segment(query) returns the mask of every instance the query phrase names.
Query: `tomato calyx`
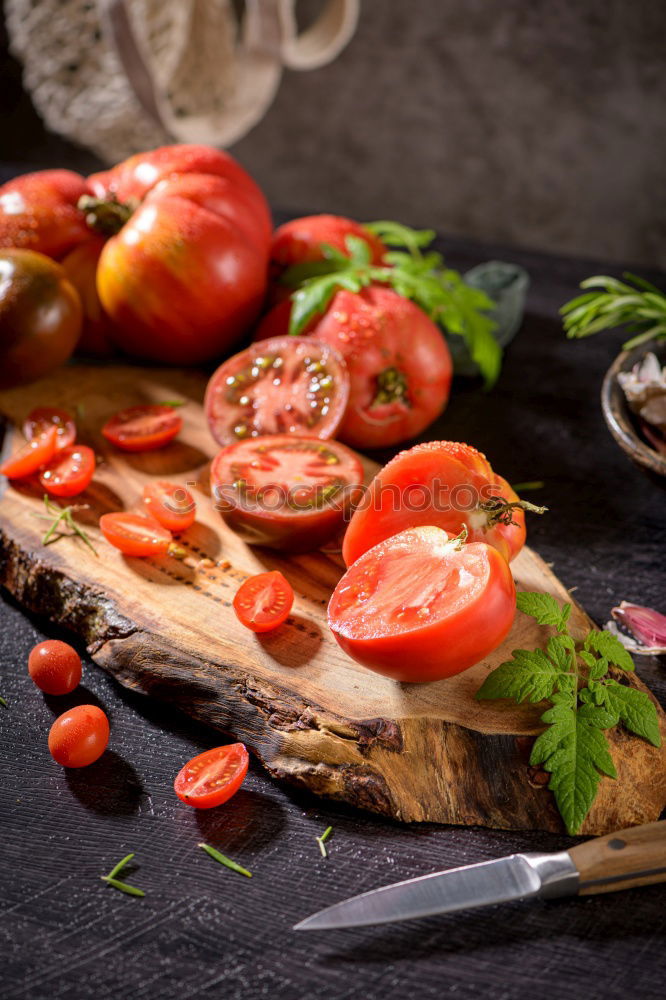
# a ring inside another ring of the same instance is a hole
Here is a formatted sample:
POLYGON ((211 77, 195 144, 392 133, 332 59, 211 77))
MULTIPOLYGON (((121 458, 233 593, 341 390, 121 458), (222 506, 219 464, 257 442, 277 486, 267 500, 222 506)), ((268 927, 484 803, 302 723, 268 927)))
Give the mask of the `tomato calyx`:
POLYGON ((513 518, 513 512, 517 509, 537 514, 543 514, 549 510, 544 506, 538 506, 524 500, 508 501, 499 496, 492 496, 478 505, 477 511, 485 516, 481 528, 486 530, 500 523, 508 526, 516 523, 513 518))
POLYGON ((93 231, 108 236, 116 235, 131 217, 137 205, 130 202, 125 203, 121 202, 113 195, 105 199, 95 197, 88 195, 82 195, 77 204, 78 209, 85 213, 85 220, 88 227, 93 231))
POLYGON ((376 377, 377 391, 370 408, 398 402, 410 408, 411 404, 408 393, 408 381, 405 373, 394 367, 390 367, 380 372, 376 377))

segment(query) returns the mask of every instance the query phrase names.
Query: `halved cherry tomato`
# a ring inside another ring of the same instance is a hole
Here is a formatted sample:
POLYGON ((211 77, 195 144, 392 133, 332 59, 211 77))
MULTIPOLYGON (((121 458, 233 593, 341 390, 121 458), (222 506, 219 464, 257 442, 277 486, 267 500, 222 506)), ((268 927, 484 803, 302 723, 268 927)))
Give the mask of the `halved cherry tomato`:
POLYGON ((107 716, 101 709, 93 705, 79 705, 64 713, 55 720, 50 730, 48 740, 49 751, 56 762, 66 767, 82 767, 90 765, 100 757, 108 745, 109 735, 109 724, 107 716))
POLYGON ((208 750, 196 756, 181 769, 174 782, 174 789, 180 801, 197 808, 209 808, 217 806, 227 801, 237 792, 244 780, 248 770, 249 756, 246 747, 241 742, 208 750))
POLYGON ((171 533, 152 518, 139 514, 123 512, 114 512, 101 515, 99 523, 100 529, 107 541, 126 555, 138 557, 161 556, 166 554, 172 541, 171 533))
POLYGON ((182 429, 182 417, 171 406, 155 404, 134 406, 118 412, 102 427, 102 434, 111 442, 120 449, 131 452, 139 452, 157 449, 169 443, 182 429))
POLYGON ((265 434, 296 433, 321 438, 333 437, 345 413, 349 392, 349 380, 344 362, 338 351, 313 339, 287 336, 264 341, 253 345, 224 362, 213 375, 208 385, 204 407, 211 431, 216 441, 222 445, 265 434))
POLYGON ((327 542, 341 527, 363 481, 363 468, 357 456, 350 450, 337 442, 288 434, 266 436, 230 445, 218 453, 211 466, 211 484, 214 502, 225 521, 247 541, 293 552, 311 551, 327 542))
POLYGON ((32 410, 24 422, 23 431, 26 439, 30 440, 43 434, 53 425, 56 429, 56 452, 74 443, 76 438, 76 425, 72 416, 64 410, 52 407, 39 407, 32 410))
POLYGON ((39 477, 42 487, 51 495, 62 497, 69 497, 77 495, 85 490, 91 481, 95 470, 95 455, 92 449, 84 445, 70 445, 56 452, 49 462, 42 468, 39 477))
POLYGON ((270 631, 282 624, 288 616, 293 605, 294 595, 293 588, 280 571, 272 571, 255 575, 244 582, 236 593, 233 604, 236 615, 242 624, 253 631, 259 633, 270 631))
POLYGON ((55 453, 57 433, 56 429, 53 425, 41 435, 30 440, 0 466, 0 473, 11 479, 20 479, 31 475, 52 458, 55 453))
POLYGON ((328 622, 338 643, 353 658, 370 669, 399 681, 425 682, 452 676, 481 661, 503 641, 512 626, 516 604, 514 582, 507 562, 493 547, 477 542, 466 544, 436 526, 424 526, 403 531, 370 549, 349 568, 336 587, 328 606, 328 622))
POLYGON ((80 657, 74 648, 67 643, 59 640, 47 640, 37 645, 31 650, 28 660, 28 669, 30 677, 38 688, 47 694, 56 695, 61 695, 69 693, 75 689, 81 680, 82 668, 80 657))
POLYGON ((164 481, 156 481, 143 487, 143 500, 148 514, 154 518, 164 527, 173 532, 180 532, 185 530, 193 524, 196 516, 196 505, 192 494, 184 486, 164 481))
POLYGON ((495 473, 484 455, 471 446, 457 442, 440 441, 420 444, 397 455, 378 473, 351 519, 343 541, 343 558, 348 566, 377 543, 408 528, 424 525, 435 525, 457 535, 465 524, 469 533, 469 541, 486 542, 496 548, 508 562, 517 555, 526 540, 525 515, 519 507, 508 506, 503 512, 500 505, 519 503, 519 498, 506 481, 495 473))

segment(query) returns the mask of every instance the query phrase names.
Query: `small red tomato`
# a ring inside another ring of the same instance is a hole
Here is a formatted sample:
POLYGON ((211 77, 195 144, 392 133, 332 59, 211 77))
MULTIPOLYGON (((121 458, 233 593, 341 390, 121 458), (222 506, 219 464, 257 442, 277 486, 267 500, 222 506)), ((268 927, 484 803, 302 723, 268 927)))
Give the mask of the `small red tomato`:
POLYGON ((141 452, 159 448, 169 443, 182 429, 182 417, 169 405, 138 405, 118 412, 102 427, 102 434, 112 443, 120 449, 131 452, 141 452))
POLYGON ((247 773, 249 761, 249 756, 246 748, 241 742, 208 750, 196 756, 181 769, 174 782, 174 789, 180 801, 197 808, 209 808, 217 806, 227 801, 238 791, 247 773))
POLYGON ((53 425, 56 429, 56 452, 61 450, 70 445, 74 444, 76 437, 76 427, 73 417, 64 410, 52 407, 39 407, 32 410, 24 422, 23 432, 27 440, 31 440, 45 433, 53 425))
POLYGON ((81 680, 82 672, 81 660, 75 649, 65 642, 58 640, 47 640, 35 646, 29 654, 28 665, 29 675, 38 688, 47 694, 56 695, 61 695, 69 693, 75 689, 81 680))
POLYGON ((175 533, 184 531, 193 524, 196 514, 196 505, 192 494, 184 486, 164 481, 159 481, 145 485, 143 491, 143 500, 148 514, 157 520, 162 526, 175 533))
POLYGON ((272 571, 255 575, 244 582, 236 593, 233 603, 234 610, 240 622, 253 631, 259 633, 270 631, 283 623, 289 615, 294 599, 293 588, 280 571, 272 571))
POLYGON ((296 264, 324 259, 324 244, 332 247, 348 256, 349 252, 346 241, 349 236, 360 238, 368 244, 372 255, 372 263, 380 264, 387 247, 371 231, 361 224, 349 218, 327 214, 322 214, 294 219, 277 228, 274 232, 271 247, 271 269, 274 274, 296 264))
POLYGON ((51 427, 43 434, 30 440, 0 466, 0 473, 11 479, 20 479, 31 475, 52 458, 56 450, 56 441, 57 433, 55 427, 51 427))
POLYGON ((171 533, 152 518, 139 514, 123 512, 115 512, 102 515, 99 523, 100 529, 107 541, 126 555, 137 557, 161 556, 166 554, 172 541, 171 533))
POLYGON ((51 495, 62 497, 71 497, 83 492, 91 482, 95 469, 95 455, 92 449, 84 445, 70 445, 56 453, 48 463, 42 468, 39 478, 42 487, 51 495))
POLYGON ((93 705, 80 705, 67 711, 55 720, 49 732, 48 743, 49 750, 55 761, 65 767, 82 767, 90 765, 100 757, 106 748, 109 740, 109 724, 107 716, 101 709, 93 705))

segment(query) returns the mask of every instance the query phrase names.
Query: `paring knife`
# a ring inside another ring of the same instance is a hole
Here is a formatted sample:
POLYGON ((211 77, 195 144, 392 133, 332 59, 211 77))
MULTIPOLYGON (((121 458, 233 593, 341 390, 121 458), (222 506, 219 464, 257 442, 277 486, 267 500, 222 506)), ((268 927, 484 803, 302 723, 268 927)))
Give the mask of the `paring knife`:
POLYGON ((555 853, 525 853, 439 872, 397 883, 353 897, 314 914, 296 925, 294 930, 319 930, 380 924, 531 898, 551 899, 560 896, 603 893, 666 881, 666 820, 590 840, 569 850, 555 853))

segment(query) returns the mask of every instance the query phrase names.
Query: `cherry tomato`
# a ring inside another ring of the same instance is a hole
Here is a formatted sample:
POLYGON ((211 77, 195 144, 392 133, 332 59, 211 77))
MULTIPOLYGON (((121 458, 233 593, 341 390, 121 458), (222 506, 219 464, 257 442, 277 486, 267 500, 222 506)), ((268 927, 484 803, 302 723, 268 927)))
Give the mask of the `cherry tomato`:
POLYGON ((39 477, 40 482, 45 491, 51 495, 62 497, 71 497, 83 492, 89 485, 93 477, 95 469, 95 454, 92 449, 84 445, 70 445, 65 448, 57 451, 50 461, 42 468, 39 477))
POLYGON ((294 219, 277 228, 274 232, 270 251, 272 276, 276 277, 287 268, 297 264, 324 259, 323 245, 331 246, 345 254, 349 254, 345 239, 350 235, 364 240, 370 247, 372 254, 372 263, 377 264, 381 263, 386 247, 375 235, 358 222, 344 217, 327 214, 321 214, 294 219))
POLYGON ((228 154, 205 146, 175 145, 135 155, 111 170, 88 179, 91 187, 100 202, 87 207, 87 219, 115 231, 103 248, 97 272, 97 287, 101 304, 113 323, 112 339, 120 348, 135 356, 173 364, 194 364, 210 359, 229 349, 258 316, 265 294, 271 230, 270 212, 262 192, 241 166, 228 154))
POLYGON ((0 466, 0 473, 11 479, 21 479, 31 475, 52 458, 56 452, 57 431, 54 425, 40 435, 30 440, 0 466))
POLYGON ((48 694, 55 695, 61 695, 69 693, 75 689, 80 682, 82 674, 81 660, 75 649, 68 644, 59 640, 47 640, 35 646, 30 652, 28 662, 28 669, 30 677, 39 689, 48 694))
POLYGON ((496 548, 508 562, 513 559, 524 545, 526 534, 524 512, 518 508, 509 508, 500 517, 495 498, 504 503, 514 503, 519 499, 507 482, 495 473, 484 455, 465 443, 443 441, 424 443, 402 452, 380 470, 350 521, 343 542, 343 558, 348 566, 377 543, 407 528, 423 525, 435 525, 457 535, 465 524, 471 541, 486 542, 496 548))
POLYGON ((309 338, 281 337, 255 344, 224 362, 211 378, 207 389, 204 406, 211 432, 218 443, 224 445, 235 441, 266 434, 297 433, 322 438, 332 438, 343 418, 349 395, 349 380, 344 362, 336 350, 309 338))
POLYGON ((225 521, 247 541, 293 552, 309 551, 320 547, 340 529, 363 481, 363 468, 356 455, 338 442, 288 435, 272 435, 231 445, 219 452, 211 465, 211 485, 214 502, 225 521))
POLYGON ((100 530, 108 542, 126 555, 138 557, 161 556, 166 554, 173 539, 171 533, 151 517, 127 512, 115 512, 102 515, 99 522, 100 530))
MULTIPOLYGON (((421 309, 389 288, 370 286, 357 293, 341 290, 336 293, 324 315, 307 327, 307 333, 337 349, 346 362, 350 380, 349 400, 343 421, 337 435, 355 448, 383 447, 399 443, 420 433, 442 412, 448 399, 452 376, 452 361, 443 334, 421 309)), ((283 303, 269 313, 256 330, 255 339, 260 340, 268 335, 275 336, 281 322, 287 332, 290 312, 283 303)))
POLYGON ((141 405, 128 408, 115 414, 102 428, 102 434, 117 447, 125 451, 138 452, 153 450, 168 444, 182 430, 182 418, 173 407, 162 405, 141 405))
POLYGON ((164 481, 158 481, 145 485, 143 491, 143 499, 147 513, 171 532, 180 532, 185 530, 193 524, 196 514, 196 505, 192 494, 184 486, 164 481))
POLYGON ((81 705, 73 708, 58 717, 51 726, 48 739, 49 750, 55 761, 63 766, 72 768, 88 766, 96 761, 102 755, 108 744, 109 736, 109 724, 107 716, 101 709, 93 705, 81 705))
POLYGON ((249 761, 249 756, 246 748, 241 742, 208 750, 196 756, 181 769, 174 782, 174 789, 180 801, 197 808, 209 808, 217 806, 229 800, 238 790, 246 777, 249 761))
POLYGON ((0 246, 22 248, 37 251, 50 257, 59 258, 90 235, 84 214, 76 208, 80 197, 90 192, 87 183, 83 177, 71 171, 58 169, 29 173, 9 181, 0 187, 0 246))
POLYGON ((81 335, 76 346, 77 355, 98 358, 107 358, 113 355, 115 349, 112 342, 113 324, 101 305, 96 285, 96 275, 101 253, 106 241, 103 237, 92 236, 69 252, 62 260, 62 265, 69 279, 79 294, 83 309, 83 325, 81 335))
POLYGON ((35 380, 62 364, 71 354, 81 333, 82 321, 82 308, 78 294, 61 266, 42 254, 23 249, 0 249, 0 342, 2 349, 0 372, 0 389, 35 380))
POLYGON ((76 436, 76 427, 73 417, 64 410, 52 407, 39 407, 32 410, 24 422, 23 431, 26 439, 30 440, 43 434, 53 425, 56 430, 56 452, 61 450, 74 443, 76 436))
POLYGON ((495 548, 479 542, 464 544, 438 527, 426 526, 405 530, 370 549, 349 568, 336 587, 328 606, 328 622, 338 643, 353 658, 370 669, 399 681, 425 682, 452 676, 479 662, 501 644, 511 628, 515 612, 515 587, 509 566, 495 548))
POLYGON ((272 571, 259 574, 249 578, 241 585, 234 598, 233 605, 235 613, 242 624, 256 633, 263 633, 275 629, 285 621, 293 605, 294 595, 293 589, 281 572, 272 571))

